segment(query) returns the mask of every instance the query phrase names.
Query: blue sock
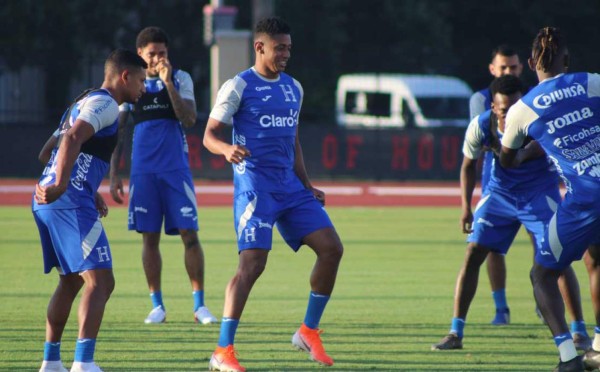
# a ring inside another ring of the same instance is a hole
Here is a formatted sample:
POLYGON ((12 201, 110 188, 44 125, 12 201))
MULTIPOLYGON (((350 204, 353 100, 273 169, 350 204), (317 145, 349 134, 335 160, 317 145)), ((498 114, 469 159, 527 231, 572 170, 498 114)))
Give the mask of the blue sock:
POLYGON ((501 290, 493 291, 492 294, 496 309, 501 311, 503 310, 507 310, 508 308, 506 297, 505 289, 499 289, 501 290))
POLYGON ((595 326, 594 331, 595 334, 600 334, 600 328, 599 326, 595 326))
POLYGON ((76 343, 74 362, 79 362, 88 363, 93 362, 95 349, 96 339, 78 339, 76 343))
POLYGON ((165 310, 165 309, 162 298, 162 292, 160 291, 156 291, 158 292, 152 292, 151 291, 150 296, 153 306, 153 308, 160 306, 165 310))
POLYGON ((46 341, 44 345, 44 361, 58 361, 61 359, 60 356, 60 347, 61 343, 59 342, 50 342, 46 341))
POLYGON ((311 290, 309 297, 308 305, 306 313, 304 320, 304 324, 308 327, 312 329, 317 329, 321 318, 330 296, 326 295, 319 294, 311 290))
POLYGON ((450 333, 454 333, 460 338, 464 337, 463 336, 463 332, 465 324, 465 320, 461 318, 454 317, 452 319, 450 333))
POLYGON ((234 344, 234 340, 236 331, 239 323, 239 319, 236 319, 223 317, 221 321, 220 335, 218 343, 218 347, 225 347, 234 344))
POLYGON ((578 333, 582 335, 588 335, 587 333, 586 326, 584 321, 572 321, 571 324, 571 333, 578 333))
POLYGON ((203 290, 199 290, 197 291, 193 291, 194 307, 194 312, 198 310, 200 307, 204 306, 204 292, 203 290))
POLYGON ((561 334, 557 336, 554 337, 554 340, 557 347, 565 341, 570 340, 572 340, 572 337, 570 333, 568 331, 567 333, 561 334))

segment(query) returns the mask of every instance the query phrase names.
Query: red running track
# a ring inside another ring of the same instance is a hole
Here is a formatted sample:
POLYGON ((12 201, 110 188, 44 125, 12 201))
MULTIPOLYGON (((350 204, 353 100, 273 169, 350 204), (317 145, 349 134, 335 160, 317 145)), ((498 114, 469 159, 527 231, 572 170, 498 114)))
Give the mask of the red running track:
MULTIPOLYGON (((326 192, 326 205, 331 206, 460 206, 460 190, 457 182, 429 182, 425 183, 405 182, 348 182, 314 181, 314 186, 326 192)), ((231 206, 233 187, 231 182, 220 182, 201 180, 194 180, 198 206, 231 206)), ((0 179, 0 205, 30 205, 32 194, 36 180, 26 179, 0 179)), ((117 206, 109 194, 108 182, 104 181, 100 189, 101 193, 110 206, 117 206)), ((479 197, 479 189, 475 189, 475 198, 479 197)), ((127 191, 126 193, 124 205, 127 205, 127 191)))

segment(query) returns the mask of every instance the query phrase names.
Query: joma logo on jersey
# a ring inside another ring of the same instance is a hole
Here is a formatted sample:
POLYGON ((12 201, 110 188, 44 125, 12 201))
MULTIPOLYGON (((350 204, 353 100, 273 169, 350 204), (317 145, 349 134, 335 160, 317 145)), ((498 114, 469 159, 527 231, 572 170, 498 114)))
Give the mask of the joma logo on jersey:
POLYGON ((594 116, 593 111, 589 107, 585 107, 585 108, 568 113, 551 121, 545 122, 548 127, 547 132, 552 135, 556 130, 594 116))
POLYGON ((571 86, 553 91, 547 94, 543 94, 539 95, 534 98, 533 103, 534 107, 541 109, 545 109, 549 107, 554 103, 561 100, 581 95, 586 94, 585 88, 581 84, 577 83, 571 86))
POLYGON ((290 112, 289 116, 285 116, 265 115, 261 116, 259 120, 261 126, 266 128, 271 127, 294 127, 297 122, 298 112, 290 108, 290 112))

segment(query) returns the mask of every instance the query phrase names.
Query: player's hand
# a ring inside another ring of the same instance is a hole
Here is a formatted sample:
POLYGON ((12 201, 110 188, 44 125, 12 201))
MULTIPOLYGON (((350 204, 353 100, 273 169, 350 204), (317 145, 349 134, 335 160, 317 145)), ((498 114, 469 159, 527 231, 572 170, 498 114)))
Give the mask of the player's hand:
POLYGON ((462 212, 460 223, 461 223, 461 228, 463 233, 468 234, 469 234, 473 232, 472 226, 473 220, 473 216, 471 210, 466 210, 462 212))
POLYGON ((56 200, 65 192, 67 187, 54 184, 47 186, 41 186, 38 184, 36 184, 35 197, 36 202, 41 205, 42 204, 50 204, 56 200))
POLYGON ((159 74, 159 78, 164 82, 166 83, 170 83, 171 82, 172 74, 172 67, 168 59, 166 58, 162 58, 164 59, 159 60, 156 66, 156 70, 157 70, 159 74))
POLYGON ((106 217, 108 214, 108 207, 100 193, 96 192, 94 197, 95 205, 96 208, 101 218, 102 217, 106 217))
POLYGON ((309 189, 312 191, 315 198, 316 199, 324 206, 325 204, 325 194, 322 190, 312 187, 309 189))
POLYGON ((245 146, 241 145, 231 145, 224 154, 225 157, 228 162, 236 164, 243 162, 244 158, 251 156, 250 152, 245 146))
POLYGON ((122 180, 118 176, 114 176, 116 177, 111 178, 110 185, 110 193, 113 200, 119 204, 123 204, 124 191, 123 186, 122 180))

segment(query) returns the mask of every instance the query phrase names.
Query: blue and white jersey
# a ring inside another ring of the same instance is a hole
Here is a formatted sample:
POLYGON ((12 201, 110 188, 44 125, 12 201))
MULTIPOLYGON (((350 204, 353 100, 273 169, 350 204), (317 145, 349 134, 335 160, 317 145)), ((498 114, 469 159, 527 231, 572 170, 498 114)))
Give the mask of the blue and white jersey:
POLYGON ((300 83, 287 74, 281 73, 277 79, 265 79, 252 68, 239 74, 224 84, 219 91, 215 105, 209 116, 223 123, 233 125, 233 143, 245 146, 252 154, 241 163, 233 166, 234 172, 234 185, 236 193, 254 190, 269 192, 294 192, 305 188, 294 171, 296 134, 303 95, 303 90, 300 83))
MULTIPOLYGON (((131 158, 131 175, 141 174, 167 172, 175 170, 189 168, 188 147, 182 125, 176 116, 167 90, 162 80, 157 77, 147 77, 145 82, 146 92, 135 104, 122 104, 119 111, 130 111, 135 124, 134 128, 131 158)), ((186 72, 181 70, 174 70, 172 79, 182 99, 195 102, 192 77, 186 72)))
MULTIPOLYGON (((82 145, 81 150, 71 172, 70 180, 66 192, 58 199, 51 204, 38 205, 34 197, 33 210, 48 209, 69 209, 83 207, 95 208, 94 195, 98 189, 109 168, 111 155, 116 144, 118 131, 118 105, 108 91, 103 89, 95 91, 84 97, 74 104, 67 119, 63 114, 64 124, 61 131, 66 131, 75 123, 76 119, 80 119, 92 125, 96 133, 82 145)), ((41 176, 38 183, 42 186, 46 186, 54 184, 56 180, 56 162, 57 149, 53 149, 52 155, 41 176)))
POLYGON ((571 198, 572 202, 583 204, 600 203, 600 75, 587 73, 571 73, 558 75, 543 81, 509 109, 507 117, 506 132, 502 142, 503 146, 513 149, 519 148, 527 135, 539 142, 555 165, 565 184, 567 192, 566 198, 571 198))
MULTIPOLYGON (((496 190, 510 193, 519 192, 533 192, 546 189, 551 185, 558 187, 558 176, 552 165, 545 156, 523 163, 521 167, 515 168, 503 168, 499 163, 499 159, 494 154, 490 167, 490 177, 488 186, 488 190, 492 192, 496 190)), ((492 112, 488 110, 471 121, 467 130, 463 146, 463 152, 464 156, 470 159, 477 159, 481 153, 484 146, 489 146, 492 141, 492 134, 490 130, 490 120, 492 112)), ((498 130, 497 135, 499 139, 503 138, 503 134, 498 130)))

